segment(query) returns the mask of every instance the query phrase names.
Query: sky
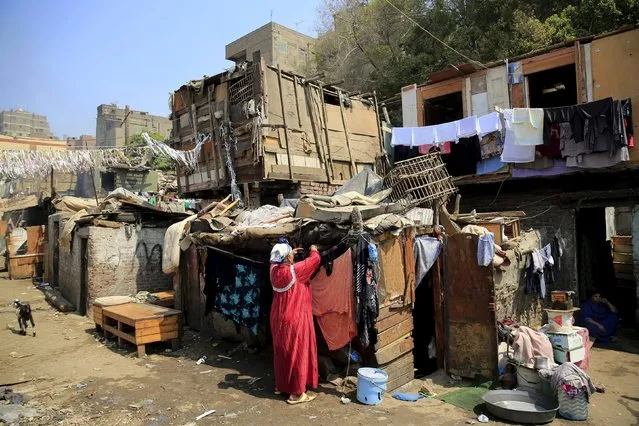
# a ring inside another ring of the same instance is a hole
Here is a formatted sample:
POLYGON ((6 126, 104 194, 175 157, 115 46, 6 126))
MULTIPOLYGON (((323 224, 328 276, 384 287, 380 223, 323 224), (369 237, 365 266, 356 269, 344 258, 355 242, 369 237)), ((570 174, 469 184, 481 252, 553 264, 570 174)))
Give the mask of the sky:
POLYGON ((319 0, 245 0, 241 1, 199 0, 83 0, 1 0, 0 8, 0 111, 21 107, 33 113, 47 115, 52 132, 59 137, 86 134, 95 135, 97 106, 104 103, 117 103, 121 108, 127 103, 132 109, 169 116, 168 95, 189 80, 217 74, 233 65, 225 59, 225 45, 270 21, 276 22, 310 35, 316 35, 319 0))

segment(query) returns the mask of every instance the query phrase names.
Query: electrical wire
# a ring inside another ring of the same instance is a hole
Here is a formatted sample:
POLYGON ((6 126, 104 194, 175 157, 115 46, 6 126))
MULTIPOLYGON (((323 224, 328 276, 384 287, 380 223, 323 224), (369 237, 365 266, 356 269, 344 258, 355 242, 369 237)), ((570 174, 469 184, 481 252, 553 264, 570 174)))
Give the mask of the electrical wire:
POLYGON ((458 55, 471 62, 479 65, 485 69, 488 69, 488 67, 482 63, 478 61, 472 59, 457 50, 449 45, 419 24, 419 23, 412 18, 396 6, 389 0, 385 0, 388 4, 398 11, 401 14, 408 19, 419 28, 447 48, 458 54, 458 55))

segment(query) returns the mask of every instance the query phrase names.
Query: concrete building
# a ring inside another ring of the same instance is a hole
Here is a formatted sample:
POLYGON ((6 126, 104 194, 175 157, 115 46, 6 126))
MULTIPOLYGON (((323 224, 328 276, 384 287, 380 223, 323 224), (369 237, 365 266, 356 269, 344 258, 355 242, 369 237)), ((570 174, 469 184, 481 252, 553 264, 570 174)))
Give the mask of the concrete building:
POLYGON ((67 137, 66 142, 67 140, 67 149, 71 150, 84 149, 90 149, 96 147, 96 138, 91 135, 82 135, 79 137, 67 137))
POLYGON ((309 75, 315 70, 313 49, 316 39, 276 23, 271 22, 259 28, 226 45, 226 59, 239 63, 253 60, 253 54, 259 51, 262 57, 267 65, 275 66, 279 64, 282 69, 304 75, 309 75))
POLYGON ((54 137, 49 128, 47 117, 43 115, 39 115, 26 111, 21 108, 18 108, 7 111, 0 112, 0 134, 12 136, 16 137, 31 136, 50 138, 54 137))
POLYGON ((114 104, 103 104, 97 107, 96 134, 96 145, 99 147, 121 147, 126 145, 127 139, 141 132, 152 132, 160 134, 165 138, 169 138, 171 133, 172 125, 171 120, 167 117, 152 115, 146 112, 132 110, 127 106, 123 109, 114 104))

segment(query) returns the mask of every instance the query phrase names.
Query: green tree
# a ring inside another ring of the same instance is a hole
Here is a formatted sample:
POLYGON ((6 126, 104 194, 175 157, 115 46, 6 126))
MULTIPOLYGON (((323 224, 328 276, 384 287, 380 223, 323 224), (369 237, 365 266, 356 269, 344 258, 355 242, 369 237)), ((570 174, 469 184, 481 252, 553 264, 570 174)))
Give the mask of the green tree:
MULTIPOLYGON (((174 171, 175 167, 173 161, 168 157, 164 155, 155 155, 152 159, 149 165, 152 169, 166 171, 174 171)), ((129 146, 137 147, 142 146, 146 146, 147 144, 142 135, 142 133, 139 133, 132 136, 129 140, 129 146)), ((157 133, 152 132, 148 132, 149 136, 155 140, 164 143, 164 137, 157 133)))
POLYGON ((343 86, 349 90, 365 92, 376 89, 382 98, 396 94, 403 85, 424 82, 429 73, 472 60, 486 63, 527 53, 580 36, 601 34, 627 24, 639 22, 639 0, 415 0, 325 0, 319 10, 319 38, 316 48, 318 68, 326 72, 330 80, 345 80, 343 86), (437 38, 440 42, 413 23, 413 20, 437 38))

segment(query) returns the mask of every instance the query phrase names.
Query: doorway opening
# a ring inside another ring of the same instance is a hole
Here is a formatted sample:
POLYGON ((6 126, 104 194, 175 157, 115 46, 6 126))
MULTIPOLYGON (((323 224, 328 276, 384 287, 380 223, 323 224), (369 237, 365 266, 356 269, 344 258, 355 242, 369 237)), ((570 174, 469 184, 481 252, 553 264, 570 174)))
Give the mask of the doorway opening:
POLYGON ((416 370, 415 375, 418 378, 432 374, 438 369, 438 362, 437 357, 444 355, 437 353, 435 340, 436 326, 434 304, 433 273, 438 270, 434 267, 431 268, 416 288, 415 293, 415 303, 413 309, 413 318, 414 366, 416 370))
POLYGON ((528 85, 529 105, 532 108, 547 108, 573 105, 577 104, 576 70, 574 64, 563 66, 532 74, 527 76, 528 85))
POLYGON ((88 293, 88 238, 81 238, 81 264, 80 293, 80 297, 78 307, 78 311, 81 316, 85 316, 87 311, 88 293))
MULTIPOLYGON (((582 208, 577 210, 576 223, 579 298, 583 308, 593 294, 599 294, 610 302, 617 312, 621 347, 626 347, 628 342, 622 342, 624 330, 637 328, 637 285, 634 275, 632 256, 632 212, 629 207, 620 207, 604 207, 582 208)), ((576 316, 580 325, 587 326, 583 309, 576 316)), ((633 346, 637 346, 636 341, 633 346)))

